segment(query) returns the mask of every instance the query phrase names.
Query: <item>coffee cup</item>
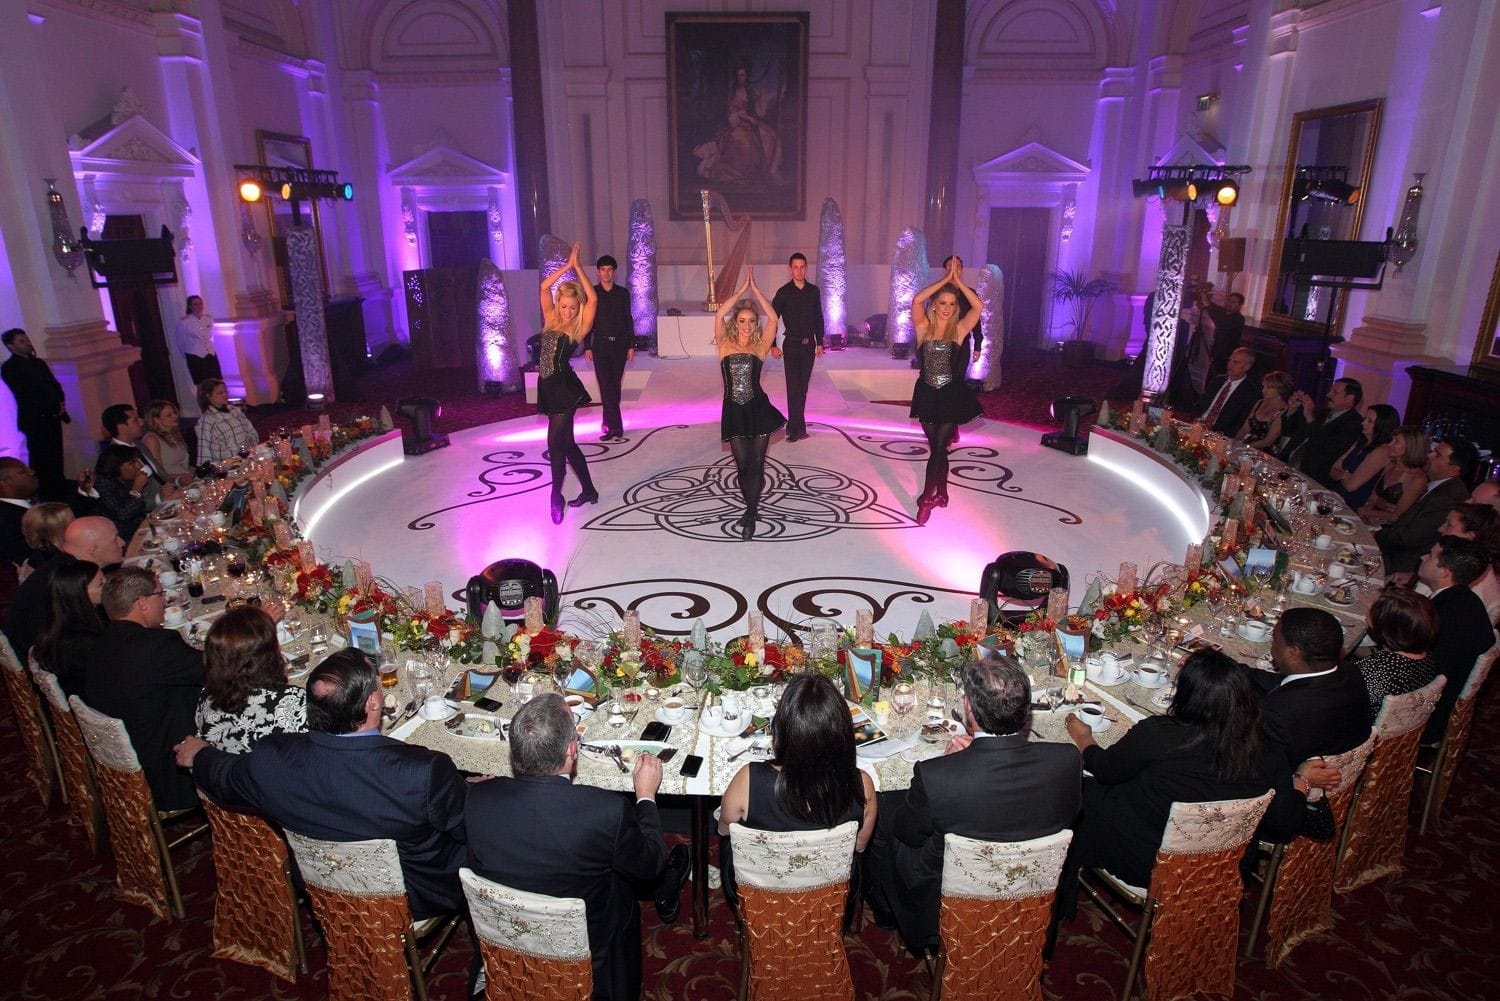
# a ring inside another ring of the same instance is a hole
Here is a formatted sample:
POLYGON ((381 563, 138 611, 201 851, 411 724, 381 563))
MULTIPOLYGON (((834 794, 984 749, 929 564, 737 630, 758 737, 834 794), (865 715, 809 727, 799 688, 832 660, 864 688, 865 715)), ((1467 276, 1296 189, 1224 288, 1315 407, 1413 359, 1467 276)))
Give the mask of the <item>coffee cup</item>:
POLYGON ((445 718, 453 711, 442 696, 434 695, 427 698, 420 709, 420 713, 425 720, 437 720, 445 718))
POLYGON ((169 627, 175 627, 184 623, 187 617, 184 609, 179 606, 169 606, 165 609, 164 616, 164 624, 169 627))
POLYGON ((1092 729, 1090 730, 1099 731, 1105 728, 1109 722, 1101 707, 1093 705, 1082 705, 1076 711, 1076 716, 1092 729))
POLYGON ((1134 673, 1134 679, 1137 684, 1146 689, 1156 689, 1162 687, 1168 679, 1165 665, 1157 661, 1148 661, 1141 664, 1134 673))
POLYGON ((662 701, 661 708, 661 715, 666 721, 674 723, 679 722, 685 718, 688 710, 685 701, 679 697, 670 697, 662 701))
POLYGON ((1327 533, 1316 536, 1313 543, 1315 547, 1321 550, 1325 550, 1331 548, 1333 543, 1331 537, 1327 533))
POLYGON ((163 549, 169 553, 175 553, 181 550, 183 546, 183 541, 175 537, 168 537, 163 542, 163 549))
POLYGON ((1311 575, 1296 571, 1294 573, 1293 586, 1293 590, 1305 594, 1311 594, 1317 591, 1318 583, 1317 579, 1311 575))
POLYGON ((1263 642, 1269 639, 1272 631, 1271 626, 1260 620, 1247 618, 1240 627, 1243 636, 1254 642, 1263 642))
POLYGON ((1327 570, 1327 576, 1330 581, 1340 581, 1344 580, 1347 574, 1347 569, 1342 563, 1335 562, 1330 564, 1327 570))
POLYGON ((1104 684, 1114 684, 1122 679, 1123 673, 1117 661, 1113 656, 1088 657, 1085 662, 1086 672, 1088 679, 1094 682, 1104 684))
POLYGON ((180 578, 178 573, 173 570, 167 570, 160 573, 158 576, 159 583, 164 587, 175 587, 179 582, 180 578))
POLYGON ((583 697, 575 694, 565 696, 565 702, 575 717, 582 715, 586 704, 583 697))

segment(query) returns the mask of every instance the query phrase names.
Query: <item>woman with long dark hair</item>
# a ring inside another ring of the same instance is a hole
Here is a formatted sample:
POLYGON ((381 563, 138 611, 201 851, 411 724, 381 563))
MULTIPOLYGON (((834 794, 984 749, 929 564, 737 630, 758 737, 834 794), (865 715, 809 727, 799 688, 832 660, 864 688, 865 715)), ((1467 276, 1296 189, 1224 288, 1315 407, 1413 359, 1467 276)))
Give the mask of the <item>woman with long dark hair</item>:
POLYGON ((719 310, 714 328, 724 390, 721 418, 721 440, 729 443, 736 467, 738 481, 746 511, 736 523, 743 541, 753 538, 760 500, 764 487, 764 470, 770 435, 785 425, 787 420, 770 401, 760 384, 761 371, 774 338, 765 335, 776 330, 778 316, 753 279, 753 268, 748 270, 746 280, 719 310), (748 298, 741 298, 749 290, 760 309, 748 298))
POLYGON ((592 328, 597 300, 578 260, 579 246, 574 244, 568 261, 540 282, 540 303, 544 323, 539 346, 537 397, 538 413, 548 418, 547 447, 551 471, 550 517, 554 524, 561 524, 564 511, 563 485, 567 469, 571 467, 581 486, 581 493, 565 506, 578 507, 598 501, 585 457, 574 438, 574 419, 577 409, 592 400, 571 367, 571 358, 577 346, 592 328), (559 285, 555 303, 551 286, 571 270, 578 279, 559 285))
POLYGON ((82 694, 83 677, 90 660, 90 652, 107 624, 99 608, 102 595, 103 575, 97 563, 81 560, 69 560, 55 567, 48 583, 47 611, 31 652, 39 665, 56 676, 64 693, 69 695, 82 694))
POLYGON ((981 314, 981 302, 963 281, 956 258, 951 258, 944 276, 917 294, 912 303, 911 316, 917 336, 921 371, 913 390, 910 415, 920 420, 929 448, 924 488, 918 499, 917 524, 925 525, 934 507, 946 507, 949 464, 946 451, 953 440, 958 426, 982 414, 982 408, 966 383, 965 374, 970 354, 968 339, 981 314), (962 316, 958 309, 961 294, 970 307, 962 316), (926 303, 935 296, 930 314, 926 303))
POLYGON ((1351 446, 1330 469, 1329 475, 1336 484, 1335 488, 1353 511, 1365 505, 1373 493, 1389 460, 1387 448, 1400 425, 1400 415, 1396 409, 1386 404, 1374 404, 1366 409, 1362 425, 1362 438, 1351 446))
POLYGON ((727 894, 733 895, 733 876, 728 837, 732 822, 767 831, 809 831, 830 829, 851 820, 860 822, 855 851, 863 851, 873 833, 876 816, 876 797, 871 778, 856 766, 854 734, 846 701, 828 678, 813 673, 797 673, 789 681, 771 723, 772 761, 748 763, 734 776, 722 797, 719 822, 721 870, 727 894))
POLYGON ((228 753, 245 753, 262 737, 279 732, 306 732, 306 690, 289 684, 277 639, 276 625, 271 615, 260 608, 246 605, 229 610, 210 627, 204 646, 205 684, 195 714, 197 735, 211 745, 228 753))
POLYGON ((1430 655, 1437 638, 1439 619, 1430 599, 1413 590, 1393 586, 1385 589, 1376 597, 1367 614, 1368 635, 1376 645, 1377 651, 1357 663, 1370 698, 1369 720, 1373 726, 1386 696, 1405 694, 1423 688, 1437 676, 1440 668, 1430 655))

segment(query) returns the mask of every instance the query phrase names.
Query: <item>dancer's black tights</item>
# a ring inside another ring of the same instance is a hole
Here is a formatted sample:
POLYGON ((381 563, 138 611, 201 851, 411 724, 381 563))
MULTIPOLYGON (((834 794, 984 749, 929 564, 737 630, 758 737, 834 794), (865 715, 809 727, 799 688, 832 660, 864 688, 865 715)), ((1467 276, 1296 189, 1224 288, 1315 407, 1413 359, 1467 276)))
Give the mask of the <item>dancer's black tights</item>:
POLYGON ((730 442, 742 495, 746 505, 747 513, 752 514, 756 511, 764 484, 764 467, 770 435, 751 436, 732 438, 730 442))
POLYGON ((929 445, 929 456, 926 466, 926 479, 923 494, 946 494, 949 466, 947 450, 956 430, 956 423, 933 423, 923 422, 922 426, 929 445))
POLYGON ((561 493, 567 467, 571 467, 585 494, 594 490, 584 455, 574 440, 574 410, 563 413, 549 415, 547 439, 548 455, 550 462, 553 493, 561 493))

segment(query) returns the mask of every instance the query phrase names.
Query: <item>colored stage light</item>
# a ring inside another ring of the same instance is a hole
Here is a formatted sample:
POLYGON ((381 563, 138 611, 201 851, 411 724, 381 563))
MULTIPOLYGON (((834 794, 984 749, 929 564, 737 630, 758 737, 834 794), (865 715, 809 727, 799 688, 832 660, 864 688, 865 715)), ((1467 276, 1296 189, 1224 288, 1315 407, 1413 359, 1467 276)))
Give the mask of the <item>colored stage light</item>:
POLYGON ((263 194, 262 186, 258 180, 251 178, 247 178, 240 181, 238 188, 239 196, 244 202, 251 203, 258 202, 263 194))

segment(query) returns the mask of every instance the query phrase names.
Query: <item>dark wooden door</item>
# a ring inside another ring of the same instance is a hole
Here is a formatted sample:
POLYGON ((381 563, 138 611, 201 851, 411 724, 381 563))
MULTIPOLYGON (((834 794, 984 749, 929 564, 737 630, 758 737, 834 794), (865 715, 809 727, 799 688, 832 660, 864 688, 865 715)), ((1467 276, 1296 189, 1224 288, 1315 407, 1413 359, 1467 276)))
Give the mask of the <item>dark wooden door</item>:
POLYGON ((1036 347, 1041 341, 1042 310, 1049 236, 1050 210, 1045 208, 996 208, 991 210, 986 262, 1000 266, 1004 281, 1004 301, 1001 308, 1006 347, 1036 347))
MULTIPOLYGON (((109 293, 117 330, 123 343, 141 349, 141 361, 131 365, 130 373, 137 411, 143 414, 152 400, 161 399, 178 402, 172 371, 168 342, 155 285, 148 283, 110 284, 109 293)), ((102 234, 103 239, 144 239, 146 234, 142 218, 137 215, 120 216, 112 215, 107 217, 102 234)), ((177 316, 168 321, 175 327, 177 316)))
POLYGON ((482 261, 489 259, 489 242, 486 213, 481 211, 426 212, 431 268, 473 268, 482 261))

